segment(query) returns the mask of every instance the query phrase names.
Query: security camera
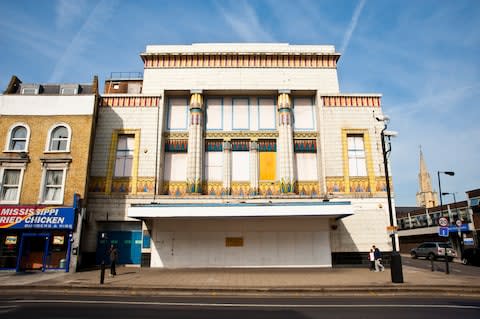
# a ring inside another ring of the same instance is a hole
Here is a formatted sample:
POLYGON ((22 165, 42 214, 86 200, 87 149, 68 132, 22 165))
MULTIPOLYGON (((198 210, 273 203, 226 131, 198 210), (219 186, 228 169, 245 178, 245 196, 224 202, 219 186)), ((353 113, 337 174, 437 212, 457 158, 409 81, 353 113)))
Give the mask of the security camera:
POLYGON ((386 130, 383 132, 384 136, 392 137, 396 137, 398 134, 398 132, 394 131, 386 130))

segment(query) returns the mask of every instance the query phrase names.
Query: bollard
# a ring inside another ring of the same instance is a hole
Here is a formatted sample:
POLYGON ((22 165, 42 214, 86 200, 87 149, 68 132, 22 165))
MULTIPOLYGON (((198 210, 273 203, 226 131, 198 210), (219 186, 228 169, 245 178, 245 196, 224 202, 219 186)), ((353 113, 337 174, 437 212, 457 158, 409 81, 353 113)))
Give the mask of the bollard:
POLYGON ((431 265, 431 271, 434 272, 434 261, 433 256, 431 259, 430 257, 431 265))
POLYGON ((105 270, 105 265, 104 261, 102 261, 100 267, 100 284, 104 284, 105 270))

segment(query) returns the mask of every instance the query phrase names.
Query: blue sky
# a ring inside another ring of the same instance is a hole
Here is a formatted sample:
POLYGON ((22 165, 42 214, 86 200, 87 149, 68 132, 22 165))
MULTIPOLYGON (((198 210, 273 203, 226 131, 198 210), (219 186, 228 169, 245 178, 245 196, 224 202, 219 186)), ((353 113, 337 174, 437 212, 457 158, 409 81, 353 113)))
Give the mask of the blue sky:
MULTIPOLYGON (((438 188, 437 171, 453 170, 457 174, 453 177, 442 175, 442 191, 457 192, 457 200, 465 199, 465 190, 480 188, 480 106, 477 102, 480 98, 480 0, 437 1, 399 1, 377 0, 355 1, 282 0, 232 1, 167 1, 67 0, 49 1, 17 0, 13 1, 0 1, 0 90, 5 89, 11 76, 15 74, 25 82, 91 82, 94 74, 99 75, 101 83, 113 71, 142 71, 142 63, 138 53, 144 52, 146 44, 187 44, 203 42, 281 42, 293 44, 333 44, 342 55, 338 67, 341 92, 349 93, 383 93, 383 111, 392 118, 388 128, 399 132, 399 136, 394 139, 391 159, 397 205, 415 205, 415 195, 418 189, 419 149, 421 144, 434 187, 438 188)), ((452 198, 448 197, 443 201, 450 202, 452 198)))

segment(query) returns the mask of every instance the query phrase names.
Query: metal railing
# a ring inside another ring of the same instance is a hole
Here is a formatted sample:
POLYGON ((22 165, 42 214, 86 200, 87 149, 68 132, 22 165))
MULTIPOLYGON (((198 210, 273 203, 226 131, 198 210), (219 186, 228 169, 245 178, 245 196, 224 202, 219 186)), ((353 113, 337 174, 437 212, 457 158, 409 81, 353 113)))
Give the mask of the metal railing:
POLYGON ((398 230, 404 230, 421 228, 434 227, 439 226, 438 220, 442 217, 446 217, 449 219, 452 226, 455 225, 455 221, 461 219, 463 224, 472 223, 471 217, 468 211, 468 208, 463 208, 456 211, 451 211, 446 210, 442 212, 436 212, 406 216, 401 218, 397 218, 398 230))
POLYGON ((134 80, 138 79, 139 80, 143 79, 143 73, 141 72, 112 72, 111 71, 109 79, 108 77, 107 80, 134 80))

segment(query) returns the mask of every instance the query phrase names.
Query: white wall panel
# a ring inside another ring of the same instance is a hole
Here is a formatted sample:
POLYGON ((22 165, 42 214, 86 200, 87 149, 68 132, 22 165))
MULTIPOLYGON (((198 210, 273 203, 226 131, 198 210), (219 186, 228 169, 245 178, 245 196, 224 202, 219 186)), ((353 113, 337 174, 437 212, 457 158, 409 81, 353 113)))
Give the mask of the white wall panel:
POLYGON ((167 125, 167 129, 172 130, 188 130, 188 102, 186 98, 170 98, 168 102, 168 112, 167 125))
POLYGON ((186 169, 187 153, 173 153, 165 152, 165 158, 164 181, 186 181, 186 169))
POLYGON ((162 90, 183 90, 191 88, 200 88, 204 90, 257 90, 260 88, 264 90, 277 90, 281 88, 287 88, 293 90, 318 90, 323 93, 339 93, 339 88, 336 69, 271 68, 188 68, 173 68, 171 69, 164 68, 160 69, 144 69, 143 94, 151 94, 158 93, 162 90))
POLYGON ((37 115, 41 116, 50 115, 92 115, 94 111, 94 105, 95 97, 91 95, 59 96, 29 95, 0 95, 0 115, 37 115))
POLYGON ((309 98, 300 98, 296 97, 293 98, 294 110, 294 130, 314 130, 316 127, 315 122, 316 122, 315 118, 315 114, 313 102, 313 99, 309 98))
POLYGON ((250 152, 238 151, 232 151, 232 181, 238 182, 241 181, 250 181, 250 159, 249 161, 250 152))
POLYGON ((232 98, 232 129, 237 130, 250 130, 250 111, 249 98, 232 98))
POLYGON ((222 181, 223 177, 223 156, 224 156, 223 152, 205 152, 205 179, 208 181, 222 181))
POLYGON ((206 130, 223 130, 223 98, 208 98, 206 102, 206 109, 207 113, 206 118, 206 130))
POLYGON ((272 98, 258 98, 258 113, 259 129, 276 129, 276 109, 275 100, 272 98))
POLYGON ((317 153, 295 153, 296 177, 297 181, 318 181, 317 158, 317 153))
POLYGON ((187 267, 283 267, 287 266, 308 267, 331 267, 331 258, 328 219, 312 219, 308 218, 292 219, 287 218, 283 219, 197 220, 158 220, 154 222, 154 244, 152 248, 152 267, 182 268, 187 267), (225 247, 225 237, 242 237, 244 242, 243 247, 225 247), (178 230, 172 232, 172 228, 178 230))

